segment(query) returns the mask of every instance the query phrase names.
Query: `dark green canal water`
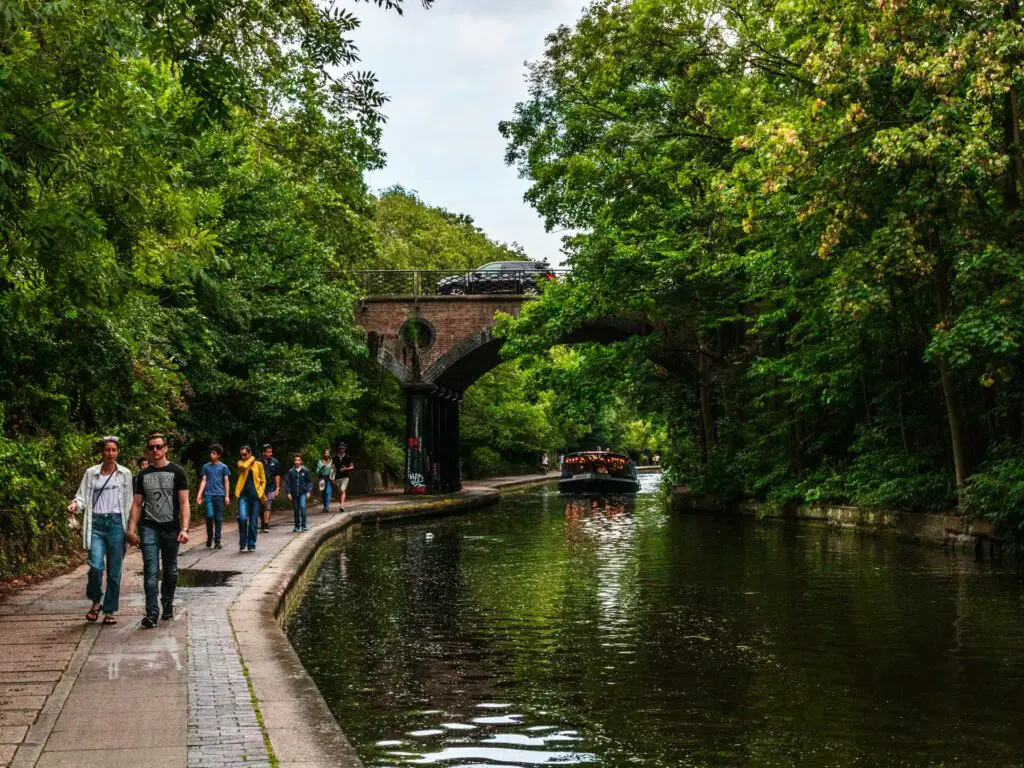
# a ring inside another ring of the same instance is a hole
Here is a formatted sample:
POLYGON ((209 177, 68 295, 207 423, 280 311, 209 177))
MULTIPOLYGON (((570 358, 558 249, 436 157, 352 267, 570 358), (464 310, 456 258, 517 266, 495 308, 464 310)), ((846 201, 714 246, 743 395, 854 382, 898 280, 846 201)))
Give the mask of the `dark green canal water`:
POLYGON ((301 658, 367 766, 523 766, 577 764, 620 768, 668 766, 1019 766, 1024 764, 1024 598, 1016 574, 962 555, 830 531, 822 527, 670 514, 649 489, 634 500, 566 499, 550 488, 504 496, 499 506, 466 515, 397 526, 363 527, 328 551, 287 631, 301 658))

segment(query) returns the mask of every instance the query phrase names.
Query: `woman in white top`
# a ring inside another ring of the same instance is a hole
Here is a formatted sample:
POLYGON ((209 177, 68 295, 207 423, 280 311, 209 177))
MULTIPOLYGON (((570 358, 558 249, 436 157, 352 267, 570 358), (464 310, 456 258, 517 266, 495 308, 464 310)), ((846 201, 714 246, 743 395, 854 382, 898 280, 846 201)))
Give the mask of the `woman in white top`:
POLYGON ((133 499, 133 480, 131 470, 117 463, 119 452, 119 439, 109 435, 102 440, 102 463, 86 470, 74 500, 68 505, 68 512, 73 516, 82 512, 81 526, 83 547, 89 551, 89 571, 86 596, 92 601, 92 606, 86 617, 89 622, 96 621, 102 607, 104 614, 103 624, 117 624, 115 615, 119 605, 120 582, 125 546, 125 534, 133 499), (105 592, 102 587, 104 569, 107 575, 105 592))
POLYGON ((334 466, 329 449, 325 449, 322 454, 322 458, 317 462, 315 473, 318 479, 318 484, 322 494, 324 512, 329 512, 332 492, 332 485, 335 480, 335 471, 334 466))

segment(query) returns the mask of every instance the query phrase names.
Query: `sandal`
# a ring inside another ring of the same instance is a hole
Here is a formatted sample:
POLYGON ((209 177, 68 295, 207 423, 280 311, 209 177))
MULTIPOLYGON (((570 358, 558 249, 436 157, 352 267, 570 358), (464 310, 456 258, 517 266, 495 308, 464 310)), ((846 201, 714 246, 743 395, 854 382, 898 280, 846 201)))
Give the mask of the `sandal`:
POLYGON ((94 622, 99 618, 100 609, 98 608, 94 608, 89 611, 86 615, 86 620, 90 622, 94 622))
POLYGON ((102 624, 107 625, 113 625, 118 623, 117 617, 111 614, 106 614, 103 619, 102 624))

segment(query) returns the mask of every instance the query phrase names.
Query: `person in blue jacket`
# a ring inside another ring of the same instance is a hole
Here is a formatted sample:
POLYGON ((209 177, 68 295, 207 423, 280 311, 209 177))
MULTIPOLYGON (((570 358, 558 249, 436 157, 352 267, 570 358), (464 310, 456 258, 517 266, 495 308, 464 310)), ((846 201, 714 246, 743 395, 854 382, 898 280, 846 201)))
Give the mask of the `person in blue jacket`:
POLYGON ((313 485, 311 472, 303 465, 303 460, 301 454, 295 454, 293 461, 293 467, 289 469, 285 482, 285 489, 293 505, 294 525, 293 532, 307 531, 307 496, 312 493, 313 485))

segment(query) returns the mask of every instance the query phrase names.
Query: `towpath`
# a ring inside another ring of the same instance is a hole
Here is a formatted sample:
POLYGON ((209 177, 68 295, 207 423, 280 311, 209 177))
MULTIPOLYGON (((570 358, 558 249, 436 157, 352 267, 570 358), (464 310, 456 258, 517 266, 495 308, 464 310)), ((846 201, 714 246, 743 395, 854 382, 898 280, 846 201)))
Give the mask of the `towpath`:
POLYGON ((234 622, 232 606, 248 588, 252 604, 289 575, 279 572, 300 569, 315 541, 344 526, 349 518, 368 520, 412 510, 422 504, 439 504, 448 510, 492 497, 500 489, 552 479, 551 475, 492 479, 467 485, 461 494, 420 502, 397 493, 351 499, 345 516, 310 506, 310 534, 291 534, 291 513, 276 512, 270 533, 260 533, 256 552, 240 553, 236 547, 237 525, 226 523, 222 550, 206 549, 201 516, 179 558, 179 568, 225 583, 179 587, 175 618, 147 631, 138 626, 144 612, 141 554, 132 547, 124 561, 119 624, 110 627, 84 622, 90 603, 84 596, 87 566, 19 591, 0 602, 0 767, 81 768, 269 766, 271 750, 281 768, 304 768, 322 764, 326 749, 314 743, 319 739, 334 751, 333 764, 359 766, 358 761, 292 653, 275 634, 270 609, 242 611, 234 622), (305 690, 307 708, 290 699, 305 690), (251 594, 266 583, 268 591, 251 594))

